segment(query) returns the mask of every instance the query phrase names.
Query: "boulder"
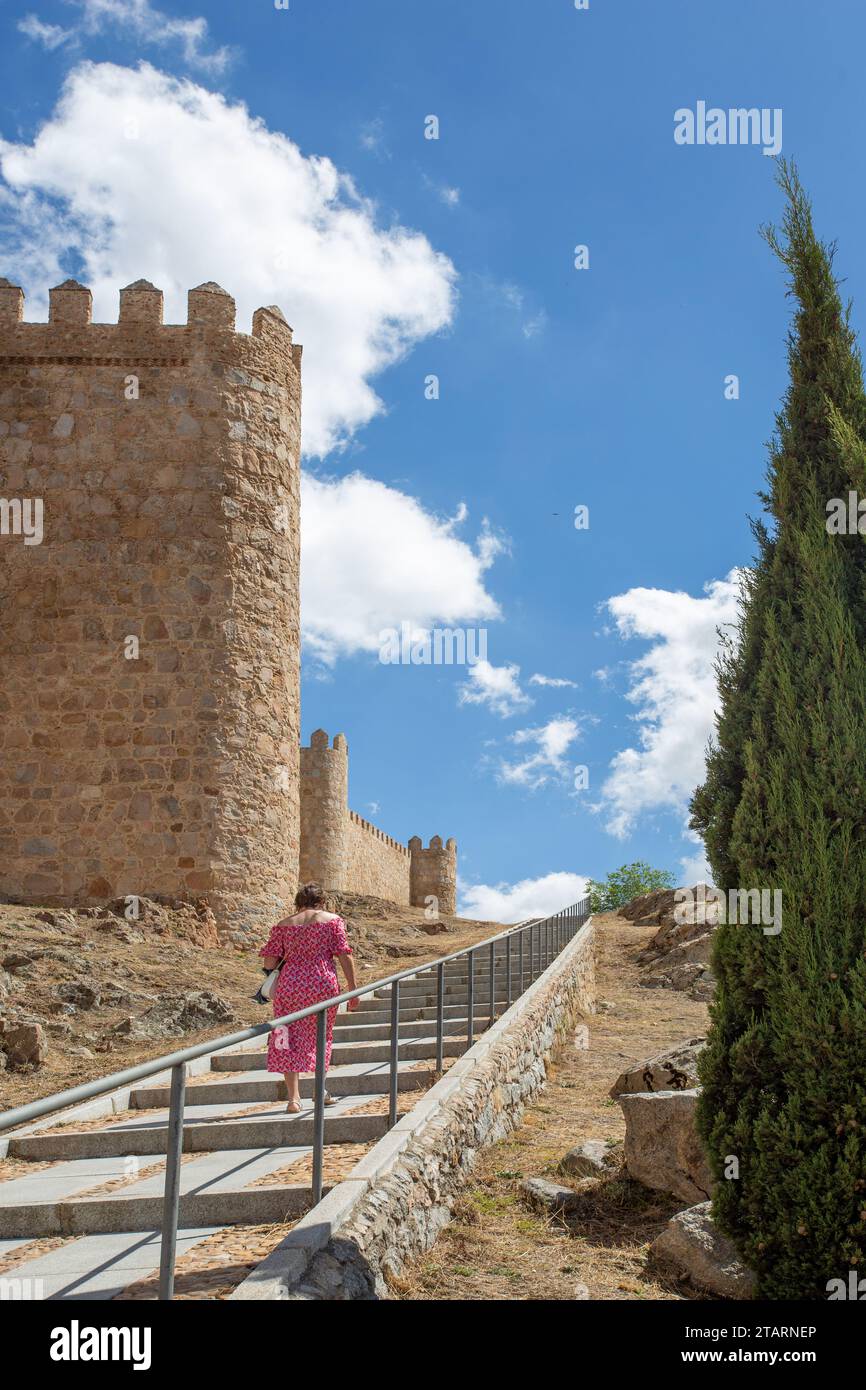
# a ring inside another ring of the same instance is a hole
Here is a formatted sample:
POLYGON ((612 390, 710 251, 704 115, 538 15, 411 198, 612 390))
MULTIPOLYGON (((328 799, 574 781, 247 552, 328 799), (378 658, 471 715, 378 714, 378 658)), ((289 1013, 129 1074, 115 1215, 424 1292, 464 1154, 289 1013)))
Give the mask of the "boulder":
POLYGON ((705 967, 710 964, 713 940, 713 933, 702 927, 699 934, 672 946, 664 955, 665 968, 670 969, 683 964, 698 964, 705 967))
POLYGON ((717 982, 717 978, 711 970, 706 970, 700 977, 695 980, 687 992, 691 998, 699 1002, 708 1002, 713 998, 717 982))
POLYGON ((626 1093, 669 1091, 692 1089, 698 1085, 697 1064, 698 1058, 706 1043, 706 1038, 697 1037, 649 1058, 620 1074, 609 1093, 614 1098, 626 1093))
MULTIPOLYGON (((691 902, 674 903, 674 889, 670 893, 670 902, 658 914, 659 928, 638 959, 650 959, 706 934, 712 934, 718 924, 720 907, 714 900, 706 901, 709 890, 706 885, 697 885, 690 890, 692 895, 691 902), (690 920, 693 915, 698 920, 690 920)), ((621 910, 621 915, 625 915, 625 910, 621 910)))
POLYGON ((523 1181, 520 1186, 524 1198, 530 1205, 551 1215, 567 1213, 579 1199, 579 1194, 572 1189, 553 1183, 541 1178, 534 1177, 523 1181))
POLYGON ((12 982, 11 978, 4 969, 0 968, 0 999, 8 997, 12 990, 12 982))
POLYGON ((647 1187, 671 1193, 692 1205, 711 1196, 712 1178, 695 1125, 695 1112, 699 1093, 696 1089, 622 1094, 618 1096, 626 1121, 626 1134, 624 1143, 625 1165, 629 1175, 647 1187))
POLYGON ((705 1201, 676 1214, 649 1248, 655 1260, 682 1278, 687 1278, 695 1287, 721 1297, 742 1300, 751 1298, 754 1294, 755 1276, 741 1261, 732 1242, 717 1229, 711 1218, 711 1202, 705 1201))
POLYGON ((662 889, 640 895, 618 909, 618 915, 639 925, 650 925, 664 922, 673 914, 675 889, 662 889))
POLYGON ((2 965, 3 970, 20 980, 34 979, 36 975, 35 961, 43 954, 42 952, 26 953, 20 951, 9 953, 3 958, 2 965))
POLYGON ((668 969, 666 958, 662 958, 655 969, 645 974, 639 981, 639 985, 644 988, 665 988, 688 992, 699 984, 707 972, 705 967, 697 963, 682 962, 668 969))
POLYGON ((615 1162, 616 1150, 610 1148, 605 1141, 587 1140, 566 1153, 560 1161, 559 1168, 563 1174, 580 1178, 597 1176, 609 1170, 615 1162))
POLYGON ((3 1045, 9 1067, 13 1069, 29 1067, 39 1067, 44 1063, 48 1052, 48 1045, 44 1030, 39 1023, 19 1023, 5 1025, 3 1032, 3 1045))
POLYGON ((100 997, 97 991, 82 982, 76 981, 68 981, 55 986, 54 994, 62 1001, 84 1009, 92 1008, 99 1005, 100 997))
POLYGON ((138 1040, 155 1040, 210 1028, 215 1025, 234 1021, 235 1016, 228 1002, 208 990, 194 991, 165 995, 138 1017, 130 1017, 118 1023, 112 1031, 118 1036, 138 1040))

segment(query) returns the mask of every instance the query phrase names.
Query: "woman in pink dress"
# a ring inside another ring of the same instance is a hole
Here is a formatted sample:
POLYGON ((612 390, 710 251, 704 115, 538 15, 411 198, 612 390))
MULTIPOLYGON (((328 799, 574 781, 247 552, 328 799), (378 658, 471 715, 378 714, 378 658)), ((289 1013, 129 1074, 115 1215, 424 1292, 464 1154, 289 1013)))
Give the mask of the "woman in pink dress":
MULTIPOLYGON (((310 883, 301 887, 295 898, 296 913, 275 924, 261 953, 267 971, 284 962, 273 998, 273 1014, 275 1018, 296 1012, 340 993, 334 961, 338 960, 350 991, 356 987, 353 960, 344 922, 340 917, 323 909, 324 893, 318 884, 310 883)), ((288 1093, 287 1113, 299 1113, 302 1107, 299 1095, 299 1073, 316 1071, 317 1014, 272 1031, 269 1036, 267 1071, 283 1073, 288 1093)), ((330 1063, 333 1025, 336 1009, 329 1009, 327 1013, 326 1071, 330 1063)), ((348 1002, 348 1010, 357 1010, 359 1000, 355 999, 348 1002)), ((326 1091, 326 1104, 334 1103, 326 1091)))

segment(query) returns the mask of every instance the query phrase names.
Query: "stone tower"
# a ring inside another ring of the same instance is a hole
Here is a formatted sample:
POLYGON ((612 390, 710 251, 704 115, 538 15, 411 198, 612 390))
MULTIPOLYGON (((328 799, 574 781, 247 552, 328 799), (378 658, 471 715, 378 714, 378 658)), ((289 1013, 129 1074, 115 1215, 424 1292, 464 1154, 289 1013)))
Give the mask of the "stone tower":
POLYGON ((319 728, 311 735, 310 746, 300 748, 300 809, 301 823, 300 882, 318 881, 328 889, 341 889, 348 883, 348 747, 344 734, 336 734, 330 747, 327 732, 319 728))
POLYGON ((0 657, 0 896, 23 902, 82 905, 138 894, 208 898, 223 929, 255 929, 284 910, 294 892, 299 856, 299 528, 300 350, 278 308, 256 310, 250 335, 235 332, 235 301, 212 282, 189 292, 186 325, 162 325, 162 292, 141 280, 121 291, 118 324, 91 323, 91 291, 71 280, 51 291, 49 323, 23 322, 23 291, 0 280, 0 522, 0 657), (42 543, 29 543, 14 528, 22 506, 39 500, 44 514, 42 543))
POLYGON ((440 836, 431 837, 429 848, 423 848, 421 837, 415 836, 407 842, 410 853, 410 902, 424 907, 429 896, 437 899, 439 912, 444 915, 453 915, 456 911, 457 847, 455 838, 449 838, 444 846, 440 836))

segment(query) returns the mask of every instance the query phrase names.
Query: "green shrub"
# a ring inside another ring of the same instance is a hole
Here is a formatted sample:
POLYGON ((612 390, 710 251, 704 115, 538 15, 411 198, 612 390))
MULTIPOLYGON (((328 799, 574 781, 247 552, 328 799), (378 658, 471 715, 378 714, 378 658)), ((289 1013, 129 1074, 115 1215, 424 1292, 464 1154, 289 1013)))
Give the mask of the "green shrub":
POLYGON ((644 861, 636 861, 611 872, 603 882, 590 879, 588 885, 591 911, 595 913, 615 909, 626 904, 636 897, 655 890, 675 887, 675 880, 671 871, 655 869, 644 861))

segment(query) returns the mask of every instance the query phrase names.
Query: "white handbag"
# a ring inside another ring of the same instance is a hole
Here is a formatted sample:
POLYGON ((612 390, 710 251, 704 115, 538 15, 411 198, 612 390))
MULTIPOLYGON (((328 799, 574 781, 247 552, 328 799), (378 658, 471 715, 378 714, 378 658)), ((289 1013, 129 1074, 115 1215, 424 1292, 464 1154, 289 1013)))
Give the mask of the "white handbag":
POLYGON ((282 959, 266 976, 259 989, 254 997, 255 1002, 263 1004, 271 1001, 275 992, 281 971, 285 963, 285 959, 282 959))

